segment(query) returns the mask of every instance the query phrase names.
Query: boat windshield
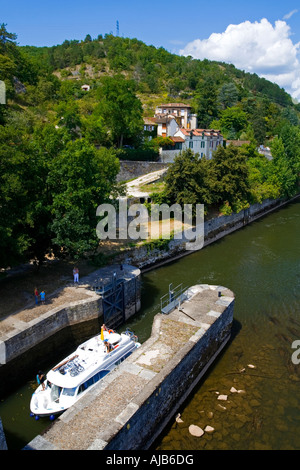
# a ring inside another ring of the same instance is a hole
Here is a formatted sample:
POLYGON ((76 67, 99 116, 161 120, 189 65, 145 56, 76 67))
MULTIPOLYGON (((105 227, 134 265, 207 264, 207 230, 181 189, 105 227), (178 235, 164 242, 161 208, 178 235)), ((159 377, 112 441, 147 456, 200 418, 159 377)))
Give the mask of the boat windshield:
POLYGON ((67 396, 74 396, 77 389, 77 387, 73 387, 75 388, 63 388, 62 393, 62 395, 67 396))
POLYGON ((58 400, 59 397, 62 389, 58 386, 53 384, 51 386, 51 399, 54 401, 58 400))

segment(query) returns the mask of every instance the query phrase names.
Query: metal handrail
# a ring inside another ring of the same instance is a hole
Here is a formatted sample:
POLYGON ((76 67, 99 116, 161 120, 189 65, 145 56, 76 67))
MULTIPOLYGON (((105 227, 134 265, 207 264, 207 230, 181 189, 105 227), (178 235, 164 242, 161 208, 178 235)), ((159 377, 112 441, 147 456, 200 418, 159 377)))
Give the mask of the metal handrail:
POLYGON ((181 282, 181 284, 177 286, 173 289, 172 284, 169 285, 169 293, 161 297, 161 313, 166 314, 170 313, 172 311, 182 302, 188 298, 188 295, 189 287, 185 286, 185 288, 181 282))

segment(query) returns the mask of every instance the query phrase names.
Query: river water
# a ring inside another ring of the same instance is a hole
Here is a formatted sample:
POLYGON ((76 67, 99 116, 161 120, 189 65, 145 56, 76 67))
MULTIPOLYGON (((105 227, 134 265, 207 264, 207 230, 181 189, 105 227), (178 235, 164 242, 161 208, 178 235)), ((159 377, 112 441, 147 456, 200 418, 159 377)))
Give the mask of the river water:
MULTIPOLYGON (((299 244, 300 222, 300 202, 295 202, 201 250, 181 259, 142 275, 142 310, 127 326, 131 327, 143 342, 150 336, 153 317, 160 309, 160 298, 168 292, 169 284, 191 286, 197 284, 225 285, 235 293, 234 323, 231 341, 179 411, 181 422, 173 421, 155 443, 152 449, 163 450, 209 450, 300 449, 300 362, 300 347, 292 349, 293 342, 300 339, 300 253, 299 244), (203 429, 208 425, 213 428, 213 432, 207 432, 201 437, 193 437, 189 430, 190 425, 196 425, 203 429), (228 400, 219 400, 218 395, 226 395, 228 400)), ((29 417, 29 399, 36 385, 34 378, 0 402, 0 413, 9 449, 21 448, 43 430, 50 422, 37 421, 29 417)))

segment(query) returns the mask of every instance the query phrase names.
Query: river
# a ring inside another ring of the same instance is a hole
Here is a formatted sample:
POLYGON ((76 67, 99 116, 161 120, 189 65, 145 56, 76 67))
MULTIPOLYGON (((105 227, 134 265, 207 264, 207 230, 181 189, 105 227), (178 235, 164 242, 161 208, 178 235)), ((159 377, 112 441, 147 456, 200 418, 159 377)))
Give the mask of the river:
MULTIPOLYGON (((300 449, 300 366, 291 357, 295 351, 292 347, 293 342, 300 339, 300 253, 299 244, 300 222, 300 201, 285 207, 199 251, 142 275, 142 310, 129 324, 142 342, 150 336, 153 316, 160 311, 160 297, 167 293, 171 282, 174 287, 182 283, 186 286, 201 284, 223 285, 231 289, 236 295, 232 339, 220 356, 179 411, 181 422, 173 421, 155 443, 153 450, 206 450, 300 449), (192 424, 204 428, 208 425, 214 429, 199 438, 191 435, 188 428, 192 424), (219 395, 227 395, 227 401, 218 400, 219 395)), ((21 448, 43 430, 46 424, 29 417, 29 400, 35 386, 34 378, 0 402, 0 413, 9 449, 21 448)))

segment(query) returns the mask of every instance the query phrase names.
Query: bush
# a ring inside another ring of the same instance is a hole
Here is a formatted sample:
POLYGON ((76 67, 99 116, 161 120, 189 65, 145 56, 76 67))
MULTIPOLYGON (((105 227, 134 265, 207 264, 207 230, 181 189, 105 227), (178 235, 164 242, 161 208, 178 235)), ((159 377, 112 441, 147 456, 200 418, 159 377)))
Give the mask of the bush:
POLYGON ((227 216, 227 215, 231 215, 233 211, 231 207, 228 202, 227 200, 220 208, 220 210, 221 214, 227 216))

